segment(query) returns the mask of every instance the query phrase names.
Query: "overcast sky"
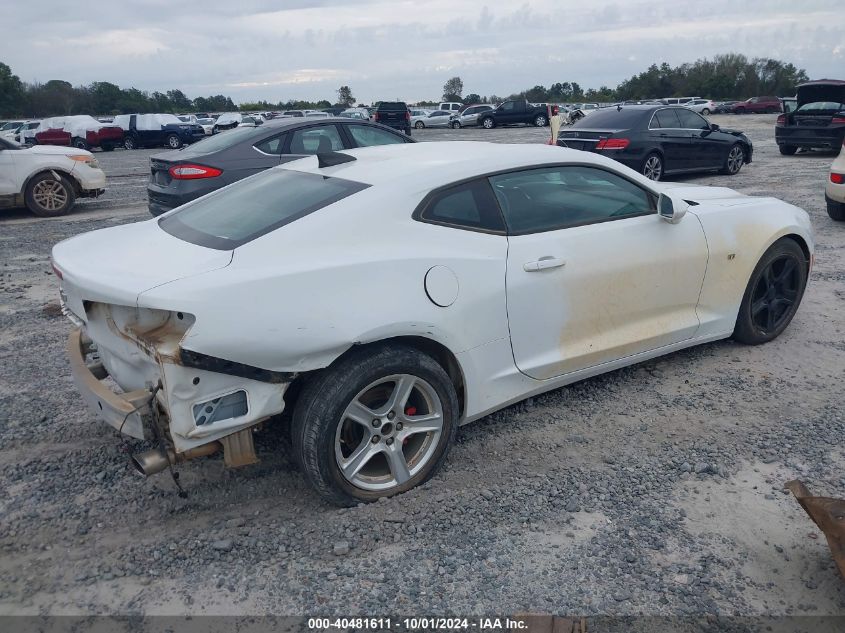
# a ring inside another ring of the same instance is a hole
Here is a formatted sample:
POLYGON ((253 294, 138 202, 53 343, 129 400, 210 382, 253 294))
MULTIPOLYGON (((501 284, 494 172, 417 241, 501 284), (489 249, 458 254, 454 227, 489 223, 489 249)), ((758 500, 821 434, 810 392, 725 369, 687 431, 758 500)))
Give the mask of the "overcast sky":
POLYGON ((612 86, 656 62, 676 64, 727 52, 778 58, 805 68, 810 78, 845 78, 845 17, 842 0, 530 0, 523 2, 492 2, 488 0, 212 0, 184 2, 172 0, 69 2, 62 0, 37 0, 6 5, 0 57, 24 81, 68 80, 75 85, 101 80, 149 91, 179 88, 190 97, 223 93, 238 102, 263 99, 273 102, 299 98, 335 100, 337 87, 348 84, 359 102, 397 98, 409 101, 440 98, 444 82, 455 74, 463 78, 466 93, 506 95, 539 84, 576 80, 583 87, 612 86))

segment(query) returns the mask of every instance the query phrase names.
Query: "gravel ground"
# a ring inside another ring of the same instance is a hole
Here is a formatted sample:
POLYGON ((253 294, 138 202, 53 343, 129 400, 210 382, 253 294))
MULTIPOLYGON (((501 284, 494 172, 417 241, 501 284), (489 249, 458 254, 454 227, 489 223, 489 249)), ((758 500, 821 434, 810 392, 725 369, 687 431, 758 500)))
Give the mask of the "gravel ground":
MULTIPOLYGON (((845 369, 845 269, 842 262, 845 228, 830 221, 824 210, 823 186, 832 155, 779 156, 773 139, 774 116, 712 117, 714 122, 746 129, 755 143, 755 161, 735 177, 703 175, 686 179, 695 183, 727 185, 749 194, 776 196, 809 210, 817 236, 816 264, 803 304, 790 328, 775 342, 755 348, 719 341, 572 385, 524 402, 462 428, 445 469, 428 484, 397 498, 346 510, 325 506, 312 494, 283 449, 278 428, 258 434, 261 464, 235 471, 224 470, 220 459, 199 460, 179 468, 188 498, 179 498, 169 477, 138 478, 128 465, 126 449, 115 433, 88 412, 71 381, 63 344, 70 325, 55 309, 56 290, 49 263, 50 247, 60 239, 100 227, 146 218, 144 188, 149 150, 98 155, 109 176, 108 193, 100 200, 81 203, 73 216, 46 220, 11 211, 0 218, 0 482, 0 614, 504 614, 538 612, 576 615, 845 615, 845 589, 822 536, 781 485, 799 477, 818 495, 845 496, 845 429, 841 390, 845 369)), ((547 129, 473 130, 425 130, 414 135, 421 140, 484 139, 505 142, 542 142, 547 129)))

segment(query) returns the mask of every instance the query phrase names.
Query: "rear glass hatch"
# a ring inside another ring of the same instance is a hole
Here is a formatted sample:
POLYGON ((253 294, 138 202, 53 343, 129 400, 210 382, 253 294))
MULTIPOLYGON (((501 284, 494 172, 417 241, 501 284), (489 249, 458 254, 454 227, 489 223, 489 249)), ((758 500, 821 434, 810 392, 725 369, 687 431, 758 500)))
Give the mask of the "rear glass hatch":
POLYGON ((159 227, 171 235, 196 245, 219 250, 231 250, 370 187, 368 184, 327 176, 279 168, 273 168, 189 203, 158 220, 159 227))

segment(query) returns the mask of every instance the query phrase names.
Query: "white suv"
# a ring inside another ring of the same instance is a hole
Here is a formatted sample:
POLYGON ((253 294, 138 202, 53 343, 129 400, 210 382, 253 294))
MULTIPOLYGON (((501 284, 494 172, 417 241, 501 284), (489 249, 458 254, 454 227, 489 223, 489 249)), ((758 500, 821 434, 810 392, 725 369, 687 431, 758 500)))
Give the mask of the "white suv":
POLYGON ((96 197, 102 194, 105 188, 106 176, 100 168, 96 159, 90 152, 71 147, 49 146, 38 146, 26 148, 5 139, 0 139, 0 208, 5 208, 26 206, 33 214, 46 217, 58 216, 69 212, 73 207, 77 197, 96 197))

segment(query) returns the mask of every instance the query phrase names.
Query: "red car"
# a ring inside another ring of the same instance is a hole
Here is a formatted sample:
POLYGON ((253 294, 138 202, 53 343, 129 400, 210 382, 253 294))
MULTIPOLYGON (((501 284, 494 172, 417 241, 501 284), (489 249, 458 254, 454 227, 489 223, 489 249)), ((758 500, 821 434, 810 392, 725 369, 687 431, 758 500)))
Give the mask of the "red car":
POLYGON ((782 112, 782 105, 779 97, 769 96, 761 96, 759 97, 753 97, 744 101, 738 102, 732 105, 729 111, 735 114, 760 113, 778 113, 782 112))
POLYGON ((104 151, 110 151, 123 143, 124 131, 118 126, 102 123, 87 114, 63 117, 55 117, 43 120, 35 135, 36 144, 72 146, 82 149, 90 149, 98 146, 104 151))

